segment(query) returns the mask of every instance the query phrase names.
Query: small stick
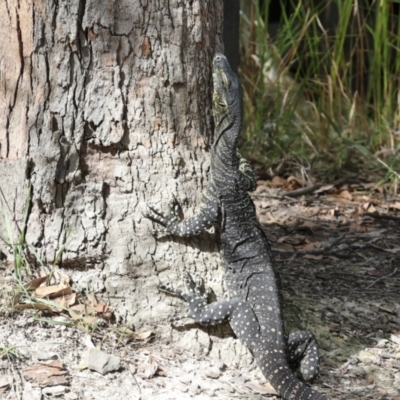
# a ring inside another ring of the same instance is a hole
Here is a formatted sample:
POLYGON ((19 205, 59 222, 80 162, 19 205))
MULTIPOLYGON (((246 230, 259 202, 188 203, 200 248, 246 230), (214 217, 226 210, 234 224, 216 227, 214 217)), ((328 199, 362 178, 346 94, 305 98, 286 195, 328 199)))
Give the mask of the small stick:
POLYGON ((313 193, 314 191, 319 189, 322 185, 321 183, 317 183, 306 187, 290 191, 285 193, 284 197, 298 197, 304 195, 313 193))
POLYGON ((383 276, 377 279, 371 284, 364 289, 368 289, 370 288, 374 285, 379 281, 385 278, 387 278, 394 275, 397 271, 397 266, 394 271, 390 274, 383 276))

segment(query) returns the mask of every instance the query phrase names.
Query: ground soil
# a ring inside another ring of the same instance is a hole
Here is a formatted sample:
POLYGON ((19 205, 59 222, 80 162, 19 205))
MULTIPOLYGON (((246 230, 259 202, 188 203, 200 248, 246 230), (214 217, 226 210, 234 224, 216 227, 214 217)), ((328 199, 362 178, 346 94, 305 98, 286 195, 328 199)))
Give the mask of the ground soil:
MULTIPOLYGON (((261 182, 253 196, 259 217, 271 242, 281 276, 285 301, 285 316, 288 329, 306 329, 314 333, 318 340, 321 356, 320 376, 312 385, 333 400, 372 399, 400 400, 400 213, 400 197, 371 184, 331 185, 320 187, 304 196, 291 197, 292 193, 282 189, 283 182, 261 182)), ((37 320, 38 312, 31 310, 20 313, 5 313, 0 326, 0 344, 15 348, 18 352, 18 358, 9 353, 0 360, 0 398, 33 400, 54 397, 48 389, 55 386, 60 393, 58 398, 73 399, 213 399, 278 399, 244 350, 243 357, 250 360, 246 367, 236 368, 234 363, 224 362, 224 353, 220 354, 220 361, 210 356, 214 342, 240 347, 230 330, 222 331, 194 329, 193 325, 175 328, 165 322, 146 340, 119 341, 115 327, 106 323, 94 332, 88 327, 49 325, 37 320), (92 342, 106 352, 121 358, 121 370, 103 375, 80 367, 88 342, 92 342), (25 368, 40 363, 50 363, 55 360, 61 360, 64 380, 57 378, 50 384, 27 378, 25 368), (179 337, 188 342, 188 351, 183 352, 174 345, 179 337), (160 340, 159 329, 170 330, 171 340, 160 340)), ((62 323, 70 321, 68 314, 50 317, 62 323)))

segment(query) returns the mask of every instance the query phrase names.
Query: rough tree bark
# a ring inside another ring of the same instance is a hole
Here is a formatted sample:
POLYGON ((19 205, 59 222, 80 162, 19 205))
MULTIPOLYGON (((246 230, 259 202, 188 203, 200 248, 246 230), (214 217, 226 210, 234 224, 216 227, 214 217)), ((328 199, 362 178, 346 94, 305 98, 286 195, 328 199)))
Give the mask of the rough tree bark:
MULTIPOLYGON (((128 318, 134 325, 151 324, 167 317, 174 309, 157 290, 158 281, 179 281, 184 270, 204 275, 211 284, 218 286, 218 259, 213 238, 205 235, 189 242, 157 239, 151 234, 152 224, 141 216, 148 200, 165 205, 172 194, 176 194, 185 209, 192 209, 199 203, 201 191, 207 180, 208 164, 207 147, 212 140, 211 93, 210 67, 213 54, 221 50, 223 5, 221 1, 137 0, 105 1, 92 0, 48 1, 5 0, 0 2, 0 169, 0 185, 17 220, 21 220, 28 184, 32 182, 33 192, 26 241, 37 250, 43 260, 50 262, 65 241, 67 245, 60 267, 72 277, 77 290, 88 287, 112 300, 118 318, 128 318)), ((0 244, 1 252, 11 258, 4 245, 0 244)))

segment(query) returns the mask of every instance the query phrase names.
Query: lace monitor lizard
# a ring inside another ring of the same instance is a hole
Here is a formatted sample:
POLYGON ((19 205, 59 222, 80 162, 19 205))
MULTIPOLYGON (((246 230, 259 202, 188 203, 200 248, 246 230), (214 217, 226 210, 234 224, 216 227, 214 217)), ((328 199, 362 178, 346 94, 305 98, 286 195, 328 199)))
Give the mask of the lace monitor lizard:
POLYGON ((222 259, 225 271, 225 281, 231 299, 207 304, 206 296, 201 294, 199 289, 193 282, 189 274, 185 274, 186 292, 165 286, 161 288, 181 297, 188 302, 189 311, 185 314, 171 319, 193 318, 197 323, 208 325, 229 322, 238 338, 251 350, 261 370, 277 392, 285 399, 308 400, 327 400, 327 397, 317 392, 294 376, 289 365, 298 364, 304 380, 311 380, 318 375, 319 357, 315 339, 310 333, 303 331, 295 332, 286 337, 284 330, 281 309, 281 291, 273 257, 265 234, 256 216, 255 206, 247 192, 256 189, 255 173, 245 159, 241 158, 237 150, 237 140, 242 126, 242 97, 239 78, 233 73, 226 58, 221 54, 216 54, 213 61, 213 110, 215 125, 215 139, 211 152, 211 172, 210 181, 203 193, 199 212, 192 218, 181 220, 178 213, 179 207, 175 199, 170 203, 168 213, 149 205, 145 216, 164 226, 161 231, 182 237, 188 237, 204 231, 218 223, 222 259))

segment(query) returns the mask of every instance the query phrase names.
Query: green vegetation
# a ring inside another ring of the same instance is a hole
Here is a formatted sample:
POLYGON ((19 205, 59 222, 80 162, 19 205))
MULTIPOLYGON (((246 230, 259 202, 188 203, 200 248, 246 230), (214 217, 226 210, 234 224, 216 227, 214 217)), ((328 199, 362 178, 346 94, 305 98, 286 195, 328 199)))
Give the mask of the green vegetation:
POLYGON ((0 238, 10 249, 14 257, 14 273, 17 279, 21 279, 21 274, 24 272, 31 274, 30 264, 28 260, 29 256, 25 242, 25 238, 30 207, 31 203, 32 188, 31 184, 28 189, 28 193, 24 208, 23 225, 21 230, 14 217, 15 228, 18 230, 18 239, 14 240, 13 228, 10 217, 13 214, 9 208, 2 190, 0 189, 0 212, 7 232, 7 236, 0 234, 0 238))
POLYGON ((0 359, 6 358, 11 361, 12 360, 14 359, 23 358, 17 350, 15 346, 7 346, 2 343, 0 343, 0 359))
POLYGON ((281 3, 282 12, 279 29, 273 39, 269 38, 268 29, 269 12, 271 0, 265 0, 260 8, 261 1, 242 1, 241 28, 241 64, 240 71, 244 93, 245 129, 242 150, 246 156, 271 165, 287 157, 294 159, 300 164, 310 163, 320 173, 330 178, 341 170, 353 167, 373 168, 382 167, 378 175, 392 182, 399 180, 400 163, 398 155, 400 132, 400 21, 393 9, 395 2, 375 2, 362 8, 360 3, 341 0, 320 3, 296 0, 291 1, 291 12, 281 3), (330 28, 324 27, 324 13, 329 13, 330 28))

